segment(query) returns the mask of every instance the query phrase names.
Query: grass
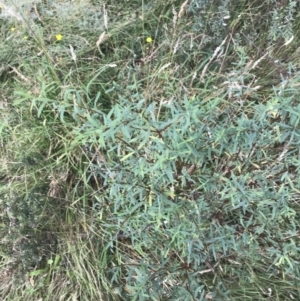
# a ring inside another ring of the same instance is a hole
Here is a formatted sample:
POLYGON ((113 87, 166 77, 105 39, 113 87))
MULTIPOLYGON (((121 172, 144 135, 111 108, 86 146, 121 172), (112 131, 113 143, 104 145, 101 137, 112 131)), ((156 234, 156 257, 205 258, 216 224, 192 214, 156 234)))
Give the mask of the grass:
POLYGON ((299 299, 298 217, 299 213, 298 153, 299 109, 298 103, 299 15, 294 2, 250 1, 123 1, 77 1, 45 1, 32 5, 8 1, 2 4, 2 16, 0 20, 0 205, 2 237, 0 247, 0 295, 3 300, 284 300, 299 299))

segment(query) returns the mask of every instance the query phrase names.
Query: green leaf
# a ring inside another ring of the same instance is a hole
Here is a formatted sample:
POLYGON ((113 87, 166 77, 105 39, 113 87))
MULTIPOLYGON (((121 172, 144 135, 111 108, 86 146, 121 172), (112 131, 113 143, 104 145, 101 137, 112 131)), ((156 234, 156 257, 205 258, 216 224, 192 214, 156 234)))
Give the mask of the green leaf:
POLYGON ((132 156, 135 152, 136 151, 133 151, 129 153, 120 159, 121 163, 122 162, 126 160, 132 156))

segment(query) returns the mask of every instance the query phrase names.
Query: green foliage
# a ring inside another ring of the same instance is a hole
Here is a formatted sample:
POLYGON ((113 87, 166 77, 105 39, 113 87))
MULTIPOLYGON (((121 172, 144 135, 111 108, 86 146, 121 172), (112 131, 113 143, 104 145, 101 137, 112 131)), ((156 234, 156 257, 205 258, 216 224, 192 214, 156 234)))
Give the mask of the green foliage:
POLYGON ((252 300, 282 300, 299 299, 299 204, 299 133, 300 107, 297 100, 299 95, 298 49, 299 17, 295 1, 176 1, 124 1, 124 6, 113 0, 104 2, 94 1, 45 1, 36 5, 11 3, 12 11, 3 8, 3 18, 9 14, 11 22, 1 22, 0 128, 0 211, 2 238, 0 247, 1 265, 0 295, 9 300, 78 300, 252 300))
MULTIPOLYGON (((122 98, 108 114, 94 115, 78 130, 76 143, 95 145, 103 157, 89 172, 100 181, 105 188, 95 195, 93 202, 95 208, 106 207, 109 212, 101 213, 100 225, 106 232, 121 233, 126 239, 115 252, 117 266, 110 268, 112 280, 117 285, 122 274, 132 293, 140 300, 147 299, 150 294, 156 298, 183 298, 188 294, 197 301, 212 284, 212 277, 200 278, 201 270, 216 277, 214 266, 220 270, 219 288, 212 294, 217 295, 225 293, 229 284, 224 276, 230 270, 230 279, 247 279, 256 267, 264 266, 277 277, 279 269, 287 275, 298 277, 296 237, 298 207, 293 201, 293 195, 299 193, 299 184, 289 177, 289 170, 296 170, 294 155, 298 148, 292 144, 295 131, 288 124, 290 120, 298 121, 298 113, 292 109, 291 97, 276 94, 265 104, 250 103, 240 111, 240 104, 219 99, 206 103, 200 98, 177 100, 161 106, 161 113, 158 117, 158 106, 141 98, 134 103, 122 98), (280 120, 276 120, 277 110, 280 106, 280 120), (288 120, 284 121, 287 112, 292 112, 288 120), (159 288, 156 295, 155 287, 159 288), (275 99, 278 106, 274 106, 275 99)), ((96 219, 100 211, 95 210, 96 219)))

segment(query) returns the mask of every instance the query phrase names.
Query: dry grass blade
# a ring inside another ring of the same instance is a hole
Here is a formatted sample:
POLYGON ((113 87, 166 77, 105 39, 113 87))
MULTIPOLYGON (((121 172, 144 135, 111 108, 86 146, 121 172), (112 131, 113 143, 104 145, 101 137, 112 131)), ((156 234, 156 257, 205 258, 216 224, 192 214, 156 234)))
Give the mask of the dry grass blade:
POLYGON ((184 15, 185 9, 189 1, 190 0, 186 0, 181 6, 178 14, 178 19, 179 19, 184 15))
POLYGON ((99 37, 96 43, 97 47, 101 46, 100 45, 104 40, 106 34, 104 31, 99 37))

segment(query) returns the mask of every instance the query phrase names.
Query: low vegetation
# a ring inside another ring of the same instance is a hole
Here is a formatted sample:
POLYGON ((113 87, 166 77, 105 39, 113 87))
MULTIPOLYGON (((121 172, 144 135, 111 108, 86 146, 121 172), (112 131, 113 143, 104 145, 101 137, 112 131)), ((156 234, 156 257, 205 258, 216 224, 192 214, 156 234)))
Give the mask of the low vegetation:
POLYGON ((41 1, 37 3, 10 1, 0 1, 0 220, 1 230, 0 253, 0 295, 2 300, 217 300, 299 300, 299 220, 300 209, 299 154, 300 117, 299 88, 299 47, 300 11, 298 1, 217 0, 87 1, 41 1))

